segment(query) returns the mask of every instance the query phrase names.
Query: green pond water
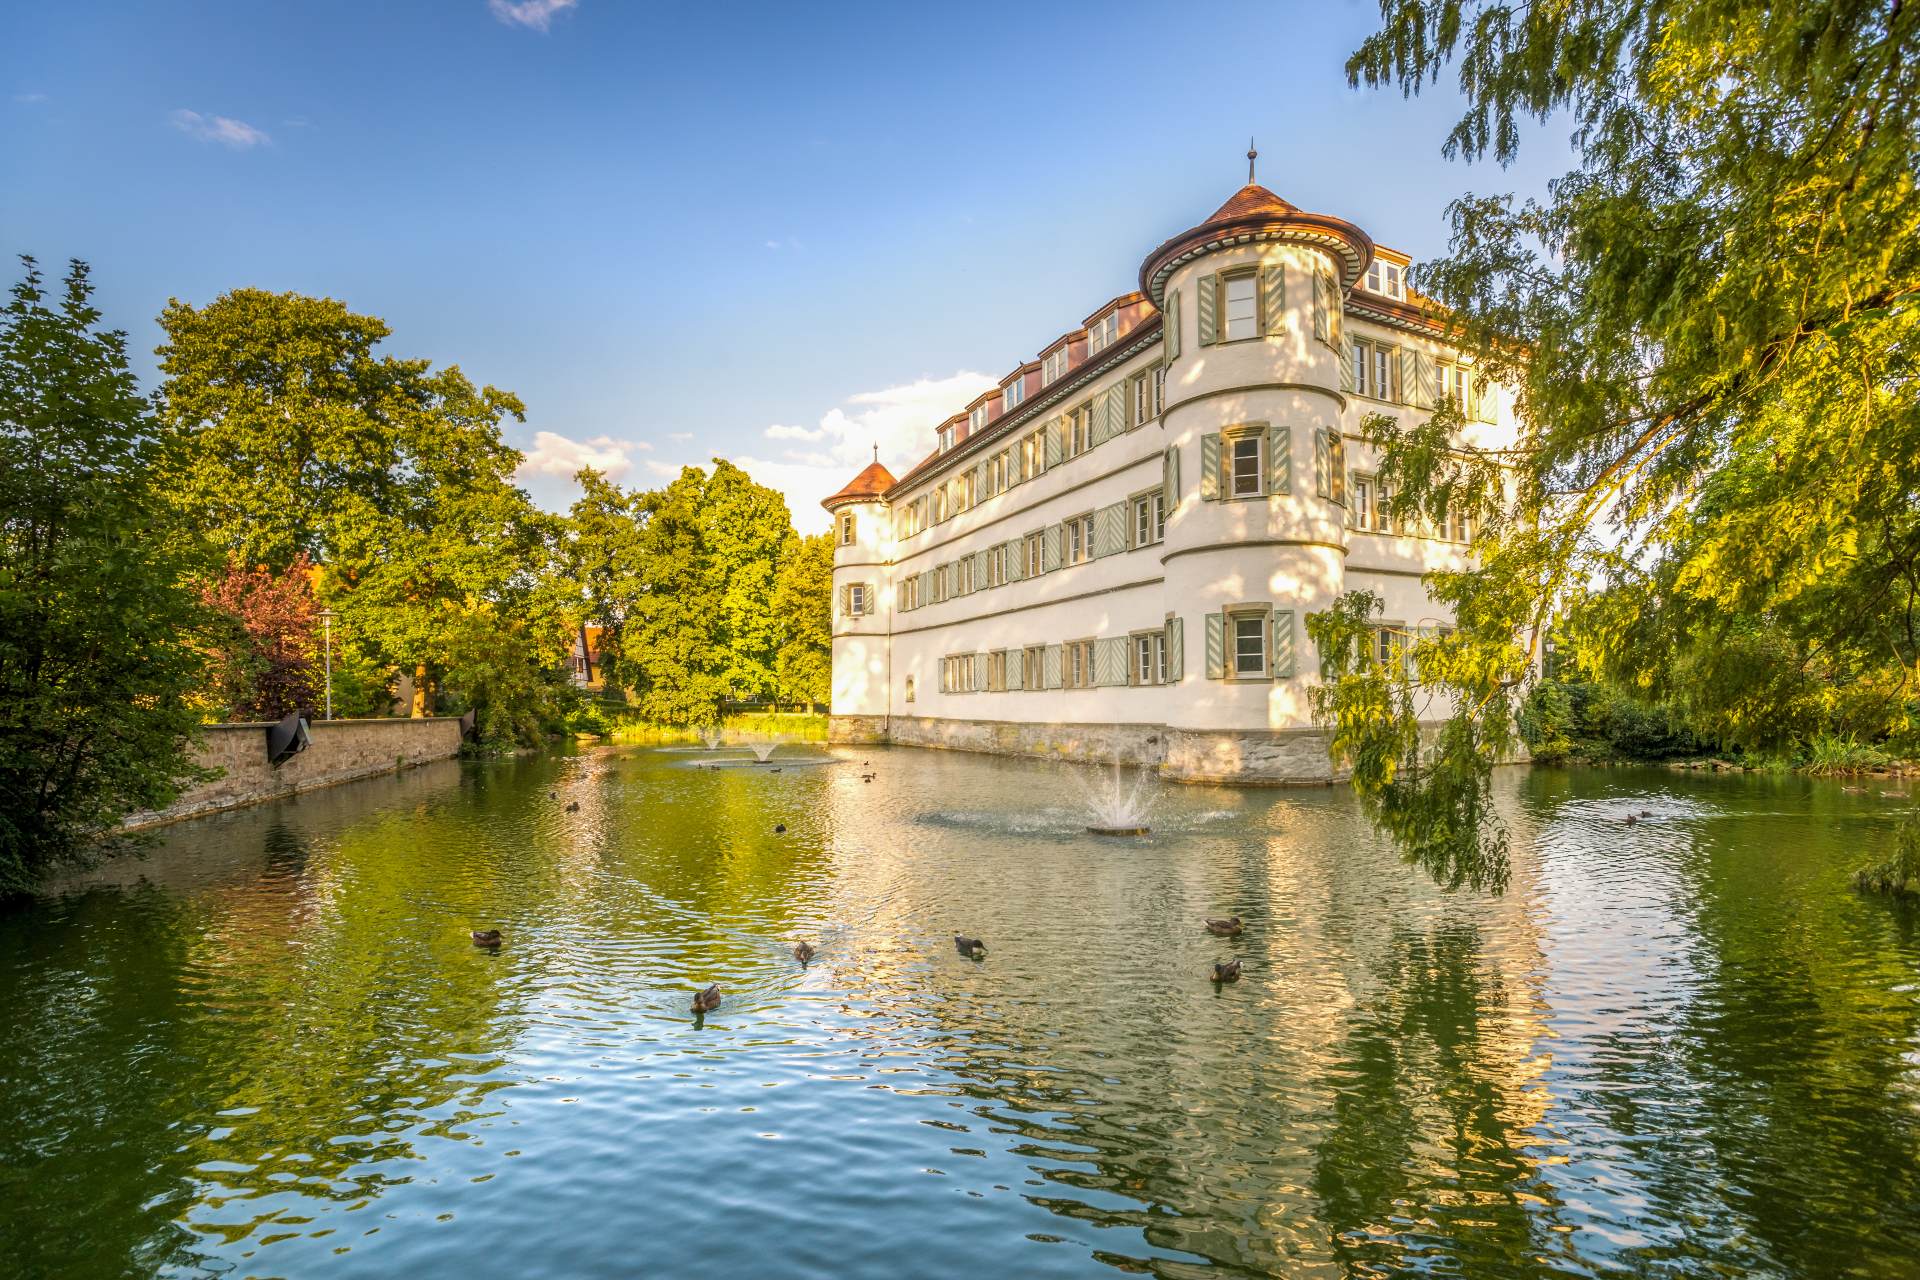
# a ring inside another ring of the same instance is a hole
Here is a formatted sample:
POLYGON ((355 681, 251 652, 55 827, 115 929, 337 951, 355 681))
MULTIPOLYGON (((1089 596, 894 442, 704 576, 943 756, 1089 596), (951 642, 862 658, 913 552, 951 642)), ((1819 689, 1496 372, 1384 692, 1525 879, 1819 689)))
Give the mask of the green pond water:
POLYGON ((1851 893, 1847 873, 1882 850, 1913 799, 1900 786, 1632 771, 1503 771, 1515 871, 1503 897, 1441 892, 1372 833, 1346 790, 1163 789, 1145 841, 1084 835, 1081 767, 882 749, 815 766, 794 746, 770 767, 700 768, 701 752, 642 751, 436 767, 168 829, 153 856, 104 867, 0 918, 0 1273, 18 1276, 980 1276, 1914 1276, 1920 1273, 1920 914, 1851 893), (715 980, 725 1002, 698 1024, 689 995, 715 980), (1209 937, 1201 918, 1239 912, 1242 937, 1209 937), (1243 980, 1215 988, 1210 963, 1241 957, 1243 980), (955 931, 986 939, 984 962, 955 954, 955 931), (498 953, 474 948, 470 928, 503 929, 498 953), (804 972, 787 951, 802 936, 822 953, 804 972))

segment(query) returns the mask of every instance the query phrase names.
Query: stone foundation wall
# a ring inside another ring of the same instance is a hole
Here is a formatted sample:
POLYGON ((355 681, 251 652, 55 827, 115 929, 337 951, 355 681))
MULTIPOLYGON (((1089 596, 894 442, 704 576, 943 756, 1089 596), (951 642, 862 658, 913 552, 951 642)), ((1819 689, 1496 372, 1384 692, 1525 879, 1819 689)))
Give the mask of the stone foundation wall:
POLYGON ((1333 772, 1327 753, 1328 733, 1317 728, 1265 731, 1243 730, 1204 731, 1177 729, 1167 731, 1168 747, 1161 775, 1172 781, 1257 786, 1328 785, 1347 776, 1333 772))
POLYGON ((1095 762, 1111 762, 1117 754, 1128 762, 1158 764, 1164 756, 1165 731, 1161 725, 1137 724, 1061 724, 892 716, 887 740, 897 745, 1020 756, 1068 759, 1095 762))
POLYGON ((828 739, 829 743, 860 745, 869 744, 882 744, 888 741, 888 717, 881 715, 834 715, 829 718, 828 739))
POLYGON ((220 777, 190 789, 165 811, 135 814, 124 826, 135 829, 267 801, 454 756, 461 742, 457 718, 430 718, 316 721, 310 724, 311 746, 276 768, 267 764, 267 724, 207 725, 193 751, 195 763, 222 770, 220 777))

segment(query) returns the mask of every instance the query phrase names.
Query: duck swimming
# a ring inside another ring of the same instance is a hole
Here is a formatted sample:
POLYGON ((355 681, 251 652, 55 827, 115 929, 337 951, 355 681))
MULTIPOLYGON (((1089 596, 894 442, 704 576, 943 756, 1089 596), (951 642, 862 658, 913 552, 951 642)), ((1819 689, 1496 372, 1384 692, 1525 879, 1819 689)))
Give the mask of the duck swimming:
POLYGON ((816 949, 809 943, 803 940, 795 943, 792 949, 792 953, 798 962, 805 967, 817 953, 816 949))
POLYGON ((502 935, 499 929, 488 929, 486 930, 474 930, 469 933, 474 946, 489 948, 498 948, 502 942, 502 935))
POLYGON ((565 811, 570 813, 579 811, 580 807, 579 801, 571 801, 565 806, 565 811))
POLYGON ((1241 960, 1237 958, 1231 961, 1223 963, 1216 962, 1212 968, 1212 981, 1219 983, 1237 981, 1241 975, 1241 960))
POLYGON ((986 946, 981 939, 968 937, 956 934, 953 939, 958 953, 967 958, 977 960, 984 959, 986 952, 986 946))
POLYGON ((691 1008, 695 1014, 703 1014, 717 1008, 721 1002, 722 988, 716 982, 694 995, 691 1008))
POLYGON ((1243 921, 1237 914, 1224 919, 1216 918, 1209 918, 1203 921, 1208 932, 1221 936, 1236 936, 1243 931, 1243 921))

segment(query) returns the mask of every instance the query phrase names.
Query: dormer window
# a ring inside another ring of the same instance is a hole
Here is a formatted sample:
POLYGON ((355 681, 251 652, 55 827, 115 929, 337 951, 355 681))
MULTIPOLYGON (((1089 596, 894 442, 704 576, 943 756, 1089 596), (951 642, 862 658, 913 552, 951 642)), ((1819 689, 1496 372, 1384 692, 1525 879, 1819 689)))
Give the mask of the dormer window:
POLYGON ((970 429, 977 432, 986 426, 989 420, 991 401, 981 403, 971 411, 969 417, 970 429))
POLYGON ((1364 284, 1368 291, 1384 296, 1404 300, 1404 279, 1402 266, 1375 258, 1368 268, 1364 284))
POLYGON ((1069 347, 1063 346, 1058 350, 1044 358, 1042 369, 1041 378, 1043 386, 1058 380, 1067 370, 1069 347))
POLYGON ((1090 356, 1096 354, 1110 346, 1118 338, 1118 311, 1107 315, 1088 330, 1088 351, 1090 356))
POLYGON ((1003 388, 1003 400, 1005 411, 1010 412, 1024 401, 1024 376, 1003 388))
POLYGON ((939 427, 938 434, 938 448, 941 453, 951 450, 954 444, 954 428, 950 425, 939 427))

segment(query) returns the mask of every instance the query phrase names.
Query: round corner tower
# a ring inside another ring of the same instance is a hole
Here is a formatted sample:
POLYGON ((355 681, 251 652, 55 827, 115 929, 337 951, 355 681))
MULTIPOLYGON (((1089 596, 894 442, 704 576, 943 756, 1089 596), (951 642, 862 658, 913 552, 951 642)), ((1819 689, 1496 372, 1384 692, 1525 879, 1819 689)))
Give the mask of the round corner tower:
POLYGON ((833 516, 832 680, 829 740, 840 742, 886 741, 890 713, 891 657, 889 644, 891 535, 891 510, 885 496, 896 480, 877 458, 845 487, 821 503, 833 516))
POLYGON ((1314 668, 1303 624, 1306 613, 1325 609, 1343 590, 1347 542, 1342 319, 1345 294, 1365 270, 1374 248, 1362 230, 1339 218, 1305 212, 1251 181, 1206 221, 1159 246, 1141 266, 1140 288, 1164 315, 1166 364, 1164 430, 1181 478, 1171 504, 1162 559, 1167 579, 1195 609, 1186 696, 1169 719, 1165 771, 1173 777, 1297 780, 1329 776, 1323 736, 1312 727, 1307 688, 1314 668))

